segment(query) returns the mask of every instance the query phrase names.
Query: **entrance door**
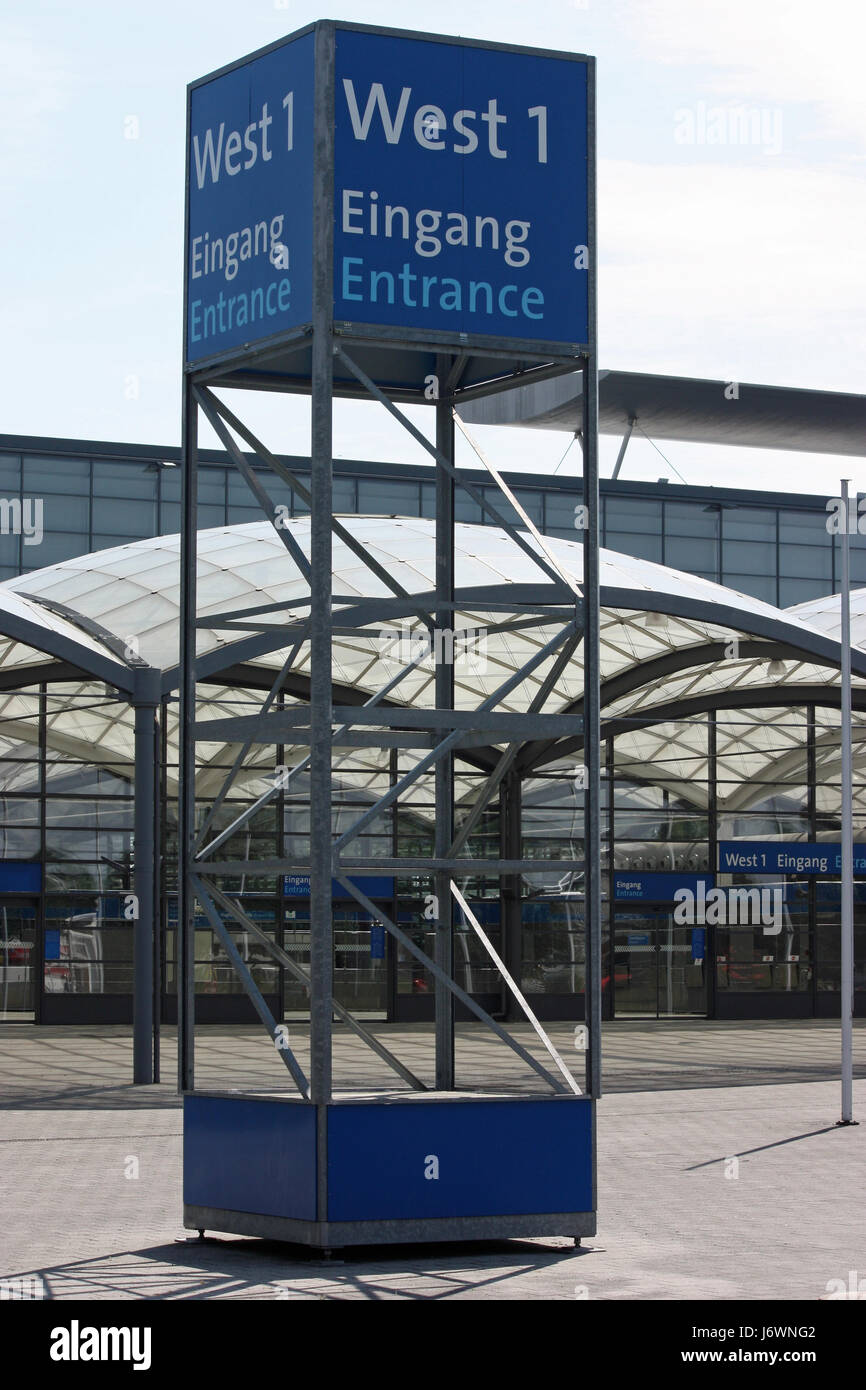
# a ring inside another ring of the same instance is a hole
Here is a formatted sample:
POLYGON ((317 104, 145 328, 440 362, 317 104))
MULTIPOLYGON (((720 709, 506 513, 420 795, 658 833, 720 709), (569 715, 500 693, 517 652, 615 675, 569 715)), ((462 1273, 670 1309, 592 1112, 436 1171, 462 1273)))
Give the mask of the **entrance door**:
POLYGON ((37 902, 0 897, 0 1020, 26 1020, 35 1017, 36 970, 38 958, 37 943, 37 902))
POLYGON ((665 907, 618 915, 615 932, 614 955, 614 983, 615 1017, 707 1016, 707 975, 704 944, 706 937, 706 929, 675 925, 672 913, 665 907))

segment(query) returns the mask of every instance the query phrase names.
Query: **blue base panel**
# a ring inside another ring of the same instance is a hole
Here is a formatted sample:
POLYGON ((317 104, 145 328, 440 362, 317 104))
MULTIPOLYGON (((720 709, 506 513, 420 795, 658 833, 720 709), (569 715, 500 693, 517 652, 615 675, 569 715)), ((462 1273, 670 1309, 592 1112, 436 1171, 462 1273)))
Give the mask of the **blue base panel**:
POLYGON ((549 1233, 577 1235, 594 1232, 594 1121, 592 1101, 581 1098, 388 1100, 340 1102, 327 1106, 327 1218, 317 1219, 318 1176, 317 1106, 271 1097, 196 1094, 184 1097, 184 1200, 186 1225, 273 1235, 319 1244, 336 1243, 351 1243, 350 1230, 367 1231, 371 1240, 426 1239, 451 1238, 474 1234, 506 1235, 501 1220, 516 1219, 513 1234, 547 1233, 544 1220, 557 1221, 549 1233))

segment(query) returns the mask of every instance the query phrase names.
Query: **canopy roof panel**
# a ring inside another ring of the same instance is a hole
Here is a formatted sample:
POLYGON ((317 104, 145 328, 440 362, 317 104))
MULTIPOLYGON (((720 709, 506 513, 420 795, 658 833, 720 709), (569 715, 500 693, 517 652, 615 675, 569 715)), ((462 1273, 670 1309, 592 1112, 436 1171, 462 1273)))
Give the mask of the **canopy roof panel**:
MULTIPOLYGON (((602 551, 602 711, 608 727, 627 735, 620 750, 624 767, 666 763, 669 781, 685 786, 706 776, 706 750, 688 724, 709 709, 748 709, 756 727, 778 721, 780 707, 807 703, 832 704, 838 677, 838 599, 820 600, 786 612, 718 585, 638 558, 602 551)), ((68 667, 128 692, 140 661, 163 671, 166 693, 177 684, 180 541, 176 536, 145 540, 62 562, 0 586, 0 669, 24 686, 38 679, 66 680, 68 667)), ((198 631, 203 720, 255 709, 251 688, 270 684, 294 640, 288 626, 308 613, 309 586, 276 531, 266 520, 199 533, 198 614, 212 623, 198 631), (230 627, 231 612, 264 607, 264 637, 230 627)), ((341 519, 363 549, 410 596, 394 618, 391 589, 337 536, 333 546, 335 608, 334 677, 345 702, 362 702, 395 678, 418 653, 417 640, 425 631, 415 610, 430 606, 434 588, 434 523, 427 519, 349 515, 341 519)), ((557 587, 508 531, 460 523, 456 528, 456 704, 470 710, 523 666, 575 616, 575 602, 566 584, 557 587)), ((92 709, 56 723, 56 737, 71 749, 101 748, 107 761, 128 759, 132 729, 121 711, 92 709)), ((545 713, 579 709, 583 695, 580 641, 542 708, 545 713)), ((432 652, 396 685, 388 703, 424 707, 434 705, 432 652)), ((380 750, 339 751, 349 786, 377 786, 388 770, 380 750)), ((866 589, 855 595, 855 702, 866 710, 866 589)), ((779 757, 779 740, 755 734, 735 747, 740 770, 760 769, 779 757)), ((499 703, 503 711, 526 711, 555 658, 549 655, 499 703)), ((579 587, 582 575, 581 543, 548 537, 545 543, 563 573, 579 587)), ((304 701, 308 694, 309 649, 302 645, 286 682, 287 698, 304 701)), ((218 738, 198 746, 205 765, 201 782, 218 784, 218 769, 230 752, 218 738)), ((524 767, 552 767, 577 750, 540 744, 525 750, 524 767)), ((310 521, 302 516, 289 524, 300 549, 309 555, 310 521)), ((285 751, 288 764, 304 756, 301 747, 285 751)), ((10 703, 5 716, 14 724, 17 709, 10 703)))

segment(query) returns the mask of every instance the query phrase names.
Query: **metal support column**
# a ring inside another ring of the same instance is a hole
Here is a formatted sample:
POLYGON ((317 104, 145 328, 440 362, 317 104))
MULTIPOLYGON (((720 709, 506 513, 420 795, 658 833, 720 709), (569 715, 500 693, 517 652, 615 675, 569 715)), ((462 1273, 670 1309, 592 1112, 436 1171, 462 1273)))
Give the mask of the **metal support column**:
MULTIPOLYGON (((502 881, 502 925, 503 955, 507 966, 513 977, 520 983, 522 972, 522 937, 521 874, 505 876, 502 881)), ((501 803, 502 829, 502 858, 516 860, 522 857, 521 830, 521 775, 512 769, 503 780, 501 803)), ((505 990, 505 1017, 508 1022, 522 1021, 523 1014, 511 990, 505 990)))
MULTIPOLYGON (((442 463, 436 462, 436 524, 435 547, 436 608, 435 621, 435 705, 438 710, 453 709, 454 693, 453 642, 445 639, 454 628, 454 480, 442 463)), ((455 1083, 454 1058, 454 996, 441 980, 435 981, 435 1073, 437 1090, 453 1090, 455 1083)), ((435 858, 447 858, 454 832, 454 758, 450 752, 438 759, 435 768, 435 858)), ((450 873, 439 870, 433 877, 437 908, 434 960, 450 978, 453 974, 453 909, 450 873)), ((454 425, 451 399, 447 396, 438 398, 436 406, 436 449, 454 466, 454 425)), ((450 359, 440 355, 436 362, 438 382, 443 383, 449 373, 450 359)))
POLYGON ((333 332, 333 133, 334 27, 326 24, 316 28, 316 85, 314 127, 314 214, 313 329, 311 399, 310 638, 310 931, 311 935, 310 1098, 317 1106, 317 1221, 325 1223, 328 1215, 327 1174, 327 1107, 332 1095, 333 964, 332 875, 333 841, 331 795, 332 761, 332 451, 334 343, 333 332))
POLYGON ((195 829, 196 609, 197 511, 197 408, 189 379, 185 377, 183 389, 182 460, 182 513, 179 723, 178 842, 178 896, 176 962, 178 1036, 178 1089, 183 1092, 194 1088, 194 1064, 195 948, 194 927, 195 903, 190 876, 193 867, 195 829))
POLYGON ((156 735, 156 711, 160 697, 159 672, 149 668, 136 670, 134 696, 134 889, 137 905, 134 927, 133 971, 133 1084, 149 1084, 153 1083, 154 1011, 154 948, 156 917, 158 902, 154 889, 156 869, 156 848, 154 840, 158 753, 156 735))
POLYGON ((848 481, 842 480, 842 505, 843 528, 841 540, 842 573, 841 594, 841 920, 841 967, 840 990, 841 1043, 841 1125, 853 1124, 853 964, 853 787, 850 605, 850 539, 848 481))
MULTIPOLYGON (((718 869, 718 729, 716 711, 710 711, 707 716, 708 755, 707 760, 708 842, 708 872, 714 876, 718 869)), ((716 1017, 717 981, 717 959, 718 943, 716 925, 710 924, 705 929, 705 946, 704 971, 707 987, 707 1017, 716 1017)))
POLYGON ((584 602, 585 623, 583 643, 584 687, 584 759, 587 771, 584 804, 585 892, 585 947, 586 975, 585 1000, 588 1041, 586 1056, 586 1090, 595 1099, 601 1094, 600 1026, 601 1022, 601 929, 602 909, 600 766, 601 747, 600 710, 599 517, 598 430, 598 370, 595 355, 587 355, 583 365, 583 496, 585 527, 583 534, 584 602))

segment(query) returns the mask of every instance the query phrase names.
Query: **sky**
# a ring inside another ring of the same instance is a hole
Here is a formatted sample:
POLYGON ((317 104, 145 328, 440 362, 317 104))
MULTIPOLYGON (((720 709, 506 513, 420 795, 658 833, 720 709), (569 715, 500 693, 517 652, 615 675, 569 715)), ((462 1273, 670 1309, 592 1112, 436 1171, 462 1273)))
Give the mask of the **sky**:
MULTIPOLYGON (((857 0, 595 0, 440 0, 435 7, 387 0, 344 1, 331 11, 293 0, 152 0, 145 4, 4 0, 0 23, 0 432, 174 445, 180 436, 185 84, 316 19, 326 17, 588 53, 598 57, 599 351, 600 367, 863 393, 866 334, 866 90, 862 68, 866 10, 857 0), (747 139, 729 113, 744 106, 751 114, 747 139)), ((842 476, 866 493, 866 460, 646 440, 633 436, 623 477, 835 495, 842 476)), ((375 403, 338 402, 335 408, 335 456, 413 462, 428 457, 375 403)), ((478 442, 500 468, 563 476, 579 471, 569 436, 555 432, 475 427, 478 442)), ((308 401, 249 394, 243 416, 276 452, 309 453, 308 401)), ((619 441, 602 438, 602 476, 610 475, 619 441)), ((412 418, 432 431, 431 412, 418 408, 412 418)), ((476 462, 461 440, 458 462, 476 462)))

